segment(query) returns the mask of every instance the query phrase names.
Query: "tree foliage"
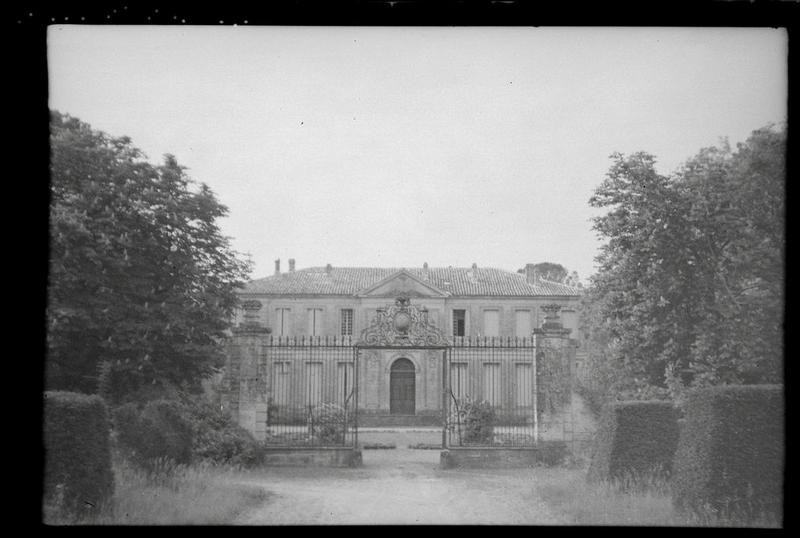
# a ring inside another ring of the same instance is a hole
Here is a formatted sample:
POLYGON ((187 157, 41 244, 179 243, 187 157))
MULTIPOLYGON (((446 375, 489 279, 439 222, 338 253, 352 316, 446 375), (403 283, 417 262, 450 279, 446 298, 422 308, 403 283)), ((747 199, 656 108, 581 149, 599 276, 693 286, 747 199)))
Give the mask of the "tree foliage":
POLYGON ((48 388, 95 393, 99 384, 116 400, 144 386, 188 383, 193 386, 223 363, 221 343, 236 303, 235 291, 249 273, 249 264, 238 259, 215 222, 228 212, 205 184, 196 185, 172 155, 165 155, 163 165, 150 165, 128 137, 111 137, 72 117, 54 111, 51 115, 51 187, 50 220, 51 240, 47 318, 47 357, 46 372, 48 388))
POLYGON ((719 147, 704 148, 669 177, 656 173, 654 156, 645 153, 615 154, 608 175, 590 199, 591 205, 608 211, 594 220, 594 228, 605 241, 597 258, 599 269, 585 298, 584 325, 590 337, 593 364, 617 390, 669 386, 674 392, 686 384, 697 385, 772 382, 781 380, 784 265, 784 240, 785 130, 770 126, 756 131, 733 152, 726 141, 719 147))
MULTIPOLYGON (((553 282, 562 283, 577 287, 584 287, 580 281, 580 277, 576 271, 570 271, 561 264, 552 262, 542 262, 529 265, 536 273, 538 277, 553 282)), ((526 266, 516 272, 526 274, 526 266)))

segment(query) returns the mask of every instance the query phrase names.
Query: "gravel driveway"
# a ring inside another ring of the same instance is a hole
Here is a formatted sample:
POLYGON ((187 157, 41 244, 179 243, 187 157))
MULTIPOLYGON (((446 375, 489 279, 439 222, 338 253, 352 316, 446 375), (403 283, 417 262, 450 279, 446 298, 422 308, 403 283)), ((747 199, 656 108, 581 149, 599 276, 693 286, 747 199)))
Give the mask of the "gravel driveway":
POLYGON ((262 487, 269 494, 263 505, 243 514, 235 523, 244 525, 327 524, 522 524, 556 525, 563 522, 551 512, 535 490, 537 469, 482 470, 468 469, 438 470, 440 450, 412 450, 398 442, 395 450, 363 450, 363 467, 355 469, 317 468, 270 468, 257 471, 245 481, 262 487))

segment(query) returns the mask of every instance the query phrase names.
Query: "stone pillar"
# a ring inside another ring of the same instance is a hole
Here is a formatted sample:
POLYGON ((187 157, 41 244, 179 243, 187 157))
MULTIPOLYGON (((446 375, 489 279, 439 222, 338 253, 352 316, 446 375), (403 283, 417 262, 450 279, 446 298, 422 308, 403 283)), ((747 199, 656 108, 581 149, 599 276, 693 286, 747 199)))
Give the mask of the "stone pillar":
POLYGON ((534 403, 536 408, 537 438, 564 440, 572 434, 572 409, 571 411, 576 340, 569 338, 572 329, 565 328, 559 315, 561 306, 557 304, 550 304, 540 307, 545 314, 540 327, 533 330, 536 350, 536 385, 534 403))
POLYGON ((223 406, 240 425, 249 431, 259 440, 263 440, 265 436, 267 417, 267 404, 270 394, 270 382, 265 345, 265 340, 270 331, 260 323, 258 312, 262 308, 262 304, 254 299, 243 302, 244 318, 242 323, 233 329, 233 335, 228 346, 228 357, 226 366, 227 394, 223 406))

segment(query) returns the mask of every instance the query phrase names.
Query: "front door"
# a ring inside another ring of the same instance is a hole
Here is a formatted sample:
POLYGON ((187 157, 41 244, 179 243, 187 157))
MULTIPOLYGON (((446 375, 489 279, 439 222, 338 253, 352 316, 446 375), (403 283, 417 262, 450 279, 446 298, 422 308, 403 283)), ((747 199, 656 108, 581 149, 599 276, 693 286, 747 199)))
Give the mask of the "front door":
POLYGON ((411 415, 415 414, 415 371, 413 363, 409 360, 404 358, 399 358, 392 364, 390 375, 390 414, 411 415))

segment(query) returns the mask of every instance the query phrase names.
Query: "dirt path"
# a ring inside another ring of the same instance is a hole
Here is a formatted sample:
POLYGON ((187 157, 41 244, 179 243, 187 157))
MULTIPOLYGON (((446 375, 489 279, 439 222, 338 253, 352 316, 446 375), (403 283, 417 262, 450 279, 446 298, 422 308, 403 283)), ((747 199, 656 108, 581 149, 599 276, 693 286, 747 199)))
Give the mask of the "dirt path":
POLYGON ((246 482, 262 486, 269 495, 264 505, 241 515, 235 523, 245 525, 320 524, 556 524, 564 523, 549 510, 536 491, 535 469, 483 470, 438 470, 439 450, 413 450, 399 447, 394 450, 363 450, 364 467, 358 469, 280 468, 265 469, 248 478, 246 482))

